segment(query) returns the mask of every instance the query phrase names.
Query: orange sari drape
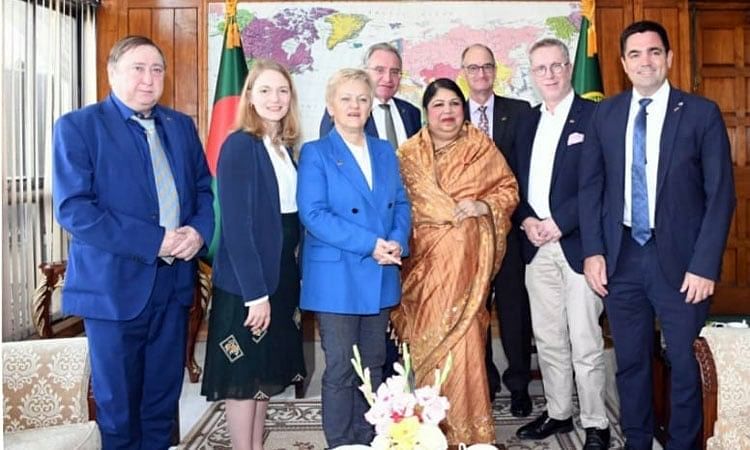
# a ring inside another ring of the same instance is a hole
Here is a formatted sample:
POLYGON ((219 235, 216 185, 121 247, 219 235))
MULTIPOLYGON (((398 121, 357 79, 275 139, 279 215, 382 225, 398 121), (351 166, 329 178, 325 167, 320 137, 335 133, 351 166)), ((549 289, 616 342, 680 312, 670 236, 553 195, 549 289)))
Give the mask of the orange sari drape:
POLYGON ((413 223, 409 257, 403 261, 401 304, 391 312, 392 323, 399 338, 409 344, 418 386, 434 383, 434 369, 443 366, 449 352, 453 357, 453 367, 442 389, 451 404, 443 428, 450 444, 494 443, 495 436, 484 361, 484 351, 490 314, 485 305, 491 279, 498 272, 505 250, 505 239, 510 226, 510 217, 518 201, 517 183, 501 153, 484 133, 467 123, 456 141, 436 152, 426 127, 398 149, 402 176, 412 205, 413 223), (482 201, 489 206, 491 214, 458 222, 453 218, 456 202, 467 198, 482 201))

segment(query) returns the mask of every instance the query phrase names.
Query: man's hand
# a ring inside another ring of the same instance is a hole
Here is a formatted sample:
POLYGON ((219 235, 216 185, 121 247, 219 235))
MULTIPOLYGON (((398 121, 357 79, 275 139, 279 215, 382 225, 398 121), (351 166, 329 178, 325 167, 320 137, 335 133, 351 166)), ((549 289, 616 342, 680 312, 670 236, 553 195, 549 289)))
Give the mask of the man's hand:
POLYGON ((269 301, 263 301, 248 307, 248 312, 247 317, 244 323, 244 326, 248 327, 254 335, 258 335, 265 331, 270 324, 271 316, 271 310, 269 301))
POLYGON ((528 217, 521 223, 521 228, 525 233, 530 242, 536 247, 539 247, 545 243, 546 241, 542 234, 542 221, 539 220, 533 217, 528 217))
POLYGON ((176 247, 181 243, 183 238, 174 230, 169 230, 165 232, 157 257, 167 257, 174 256, 176 247))
POLYGON ((562 237, 562 233, 552 217, 548 217, 541 221, 539 226, 540 230, 540 234, 545 241, 541 245, 551 242, 556 242, 562 237))
POLYGON ((386 241, 381 238, 377 238, 376 245, 373 251, 372 256, 378 264, 383 265, 394 264, 401 265, 401 249, 399 244, 394 241, 386 241))
POLYGON ((685 303, 698 304, 714 294, 715 281, 687 272, 680 290, 681 293, 686 293, 685 303))
POLYGON ((173 230, 182 238, 181 242, 177 245, 173 252, 174 257, 188 261, 193 258, 203 246, 204 241, 200 234, 191 226, 184 226, 173 230))
POLYGON ((606 288, 607 282, 607 275, 606 262, 603 255, 596 255, 585 258, 584 263, 584 272, 585 278, 590 287, 601 297, 604 297, 609 294, 606 288))

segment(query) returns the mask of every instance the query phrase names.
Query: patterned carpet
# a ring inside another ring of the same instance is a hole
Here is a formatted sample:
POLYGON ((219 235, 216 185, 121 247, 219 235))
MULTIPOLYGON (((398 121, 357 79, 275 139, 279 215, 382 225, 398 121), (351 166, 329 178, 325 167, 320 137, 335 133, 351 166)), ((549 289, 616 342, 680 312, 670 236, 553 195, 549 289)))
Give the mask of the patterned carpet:
MULTIPOLYGON (((325 448, 325 441, 321 427, 321 408, 319 400, 300 400, 298 401, 270 402, 268 409, 264 446, 266 450, 321 450, 325 448)), ((493 404, 498 443, 503 443, 507 450, 568 450, 581 449, 583 445, 584 433, 576 416, 575 420, 576 428, 575 432, 551 437, 543 441, 521 441, 515 437, 516 429, 541 413, 544 407, 544 398, 540 396, 533 396, 534 410, 530 418, 515 418, 509 412, 510 398, 500 395, 493 404)), ((225 420, 223 402, 218 402, 213 404, 186 437, 178 448, 186 450, 230 450, 231 446, 225 420)), ((608 402, 607 407, 612 429, 612 440, 609 448, 616 449, 622 448, 624 441, 618 425, 615 408, 608 402)))

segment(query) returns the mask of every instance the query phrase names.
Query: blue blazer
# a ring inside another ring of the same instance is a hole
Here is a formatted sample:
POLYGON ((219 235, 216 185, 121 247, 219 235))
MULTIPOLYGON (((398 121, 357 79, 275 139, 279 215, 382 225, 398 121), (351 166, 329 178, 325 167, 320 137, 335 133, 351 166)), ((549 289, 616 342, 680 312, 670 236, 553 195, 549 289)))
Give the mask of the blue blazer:
MULTIPOLYGON (((669 282, 679 290, 686 271, 713 280, 719 279, 724 248, 736 202, 729 142, 725 125, 718 107, 710 100, 672 88, 662 132, 658 165, 655 222, 655 241, 660 266, 669 282)), ((626 130, 632 93, 630 89, 618 96, 602 101, 592 116, 583 149, 580 166, 580 223, 584 256, 605 255, 609 277, 616 269, 623 230, 625 151, 626 130)))
MULTIPOLYGON (((159 224, 159 205, 150 162, 138 148, 131 132, 111 96, 101 102, 62 116, 54 125, 53 158, 53 202, 57 220, 71 235, 63 297, 64 313, 90 318, 113 320, 130 320, 141 312, 150 296, 156 275, 158 253, 165 231, 159 224)), ((180 202, 180 225, 191 225, 208 243, 213 236, 214 218, 212 203, 211 179, 197 131, 190 117, 158 104, 153 110, 161 116, 167 144, 165 149, 173 174, 180 202)), ((191 304, 196 271, 195 260, 187 261, 176 260, 175 295, 186 307, 191 304)))
MULTIPOLYGON (((411 137, 419 131, 422 127, 420 110, 408 102, 394 97, 393 99, 402 119, 407 138, 411 137)), ((328 134, 333 127, 333 122, 326 109, 320 123, 319 137, 322 138, 328 134)), ((375 123, 371 114, 365 125, 365 133, 376 138, 379 137, 375 123)))
POLYGON ((407 256, 411 222, 410 207, 400 175, 398 161, 390 143, 366 135, 372 168, 373 190, 369 188, 359 166, 338 132, 334 129, 325 138, 304 144, 299 161, 297 200, 301 222, 305 227, 302 255, 302 290, 300 303, 302 309, 321 312, 351 314, 377 314, 383 308, 394 306, 399 302, 401 293, 399 266, 394 265, 380 266, 371 256, 378 238, 398 241, 403 249, 403 256, 407 256))
MULTIPOLYGON (((583 268, 579 227, 578 176, 580 158, 583 140, 568 145, 571 134, 578 133, 584 138, 589 119, 595 108, 595 104, 576 95, 572 104, 556 148, 549 194, 549 203, 552 218, 561 230, 562 236, 560 244, 568 264, 578 273, 582 273, 583 268)), ((520 194, 520 203, 513 216, 514 223, 518 227, 528 217, 541 219, 528 202, 528 189, 530 165, 534 140, 541 116, 540 105, 529 111, 520 119, 516 134, 514 171, 518 179, 520 194)), ((525 233, 521 233, 522 256, 525 263, 529 264, 538 250, 528 239, 525 233)))
POLYGON ((213 264, 212 278, 215 286, 239 296, 246 301, 273 294, 278 287, 283 237, 282 223, 279 200, 279 188, 271 160, 261 138, 242 131, 235 131, 228 136, 222 146, 217 167, 218 196, 221 214, 221 232, 213 264))

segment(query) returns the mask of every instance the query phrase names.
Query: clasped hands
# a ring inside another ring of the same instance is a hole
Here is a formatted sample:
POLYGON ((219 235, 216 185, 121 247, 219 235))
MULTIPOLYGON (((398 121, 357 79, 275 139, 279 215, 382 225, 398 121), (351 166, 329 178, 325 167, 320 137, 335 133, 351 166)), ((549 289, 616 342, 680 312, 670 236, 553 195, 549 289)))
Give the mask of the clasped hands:
POLYGON ((395 264, 401 266, 401 260, 402 248, 398 242, 393 240, 387 241, 381 238, 378 238, 374 249, 372 253, 372 256, 378 264, 382 265, 395 264))
POLYGON ((469 199, 461 199, 456 205, 454 209, 454 219, 459 223, 467 218, 474 217, 478 217, 484 215, 489 214, 489 208, 485 202, 469 199))
POLYGON ((542 220, 532 217, 527 217, 522 223, 521 228, 525 233, 530 242, 536 247, 540 247, 549 242, 557 242, 562 236, 560 229, 551 217, 546 218, 542 220))
POLYGON ((159 257, 173 257, 185 260, 190 260, 196 255, 203 245, 204 241, 200 234, 192 226, 184 226, 171 230, 166 231, 158 254, 159 257))

